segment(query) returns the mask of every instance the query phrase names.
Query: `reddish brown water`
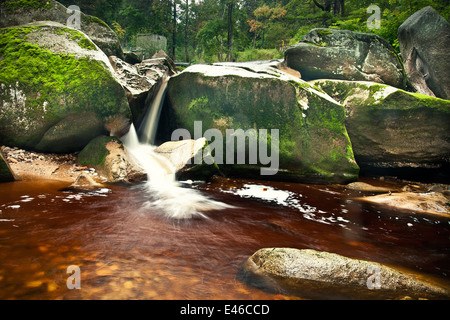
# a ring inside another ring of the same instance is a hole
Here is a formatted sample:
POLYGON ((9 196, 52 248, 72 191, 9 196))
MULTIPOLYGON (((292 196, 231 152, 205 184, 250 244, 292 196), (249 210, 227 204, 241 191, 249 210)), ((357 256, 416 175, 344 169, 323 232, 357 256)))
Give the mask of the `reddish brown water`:
POLYGON ((92 193, 78 193, 57 191, 66 185, 56 182, 17 182, 0 184, 0 299, 290 299, 298 298, 275 292, 264 291, 241 282, 238 273, 240 266, 254 251, 264 247, 287 247, 316 249, 379 262, 412 270, 447 284, 450 273, 450 231, 448 219, 418 213, 414 214, 367 205, 351 199, 355 195, 331 187, 284 183, 266 183, 225 179, 218 179, 212 183, 195 186, 208 196, 232 205, 237 208, 207 213, 208 219, 201 218, 184 221, 166 219, 161 213, 145 208, 146 194, 142 188, 112 186, 92 193), (69 290, 66 285, 67 269, 71 265, 78 265, 81 271, 81 289, 69 290), (267 196, 265 201, 249 198, 246 194, 250 188, 267 196))

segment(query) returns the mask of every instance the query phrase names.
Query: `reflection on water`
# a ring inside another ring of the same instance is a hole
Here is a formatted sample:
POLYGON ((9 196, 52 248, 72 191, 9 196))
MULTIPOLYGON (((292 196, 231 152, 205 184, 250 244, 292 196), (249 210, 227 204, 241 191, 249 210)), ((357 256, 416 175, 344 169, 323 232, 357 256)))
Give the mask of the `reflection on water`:
POLYGON ((208 219, 196 218, 184 221, 165 218, 157 212, 158 208, 145 206, 148 198, 147 191, 140 187, 127 187, 111 186, 91 192, 79 193, 57 191, 66 186, 56 182, 17 182, 0 184, 0 299, 283 299, 296 298, 277 293, 265 292, 242 283, 237 275, 240 266, 252 253, 263 247, 283 247, 308 248, 333 252, 347 256, 375 261, 413 270, 447 283, 450 272, 450 223, 444 218, 385 209, 351 200, 352 194, 332 187, 270 182, 264 183, 246 180, 218 179, 211 183, 194 185, 198 191, 233 207, 223 210, 206 212, 208 219), (66 285, 69 265, 78 265, 81 270, 81 290, 69 290, 66 285))

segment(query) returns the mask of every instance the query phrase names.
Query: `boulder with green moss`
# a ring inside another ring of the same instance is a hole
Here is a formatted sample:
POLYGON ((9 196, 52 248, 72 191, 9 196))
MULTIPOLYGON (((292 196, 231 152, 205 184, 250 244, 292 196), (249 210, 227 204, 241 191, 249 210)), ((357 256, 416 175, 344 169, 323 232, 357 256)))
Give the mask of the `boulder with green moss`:
POLYGON ((377 35, 373 34, 359 33, 346 30, 316 28, 312 30, 303 38, 301 42, 288 48, 284 55, 287 66, 300 72, 303 79, 307 81, 317 79, 336 79, 360 81, 370 81, 387 84, 400 88, 406 88, 406 77, 402 62, 389 43, 377 35))
POLYGON ((100 134, 108 133, 117 134, 124 131, 129 124, 131 113, 123 87, 118 83, 107 57, 85 34, 57 23, 49 22, 0 29, 0 144, 8 145, 48 152, 72 152, 81 150, 89 141, 100 134))
POLYGON ((80 164, 94 168, 109 182, 116 183, 121 182, 125 183, 142 181, 146 179, 146 173, 130 157, 121 141, 115 137, 101 135, 95 138, 80 152, 77 159, 80 164))
POLYGON ((380 168, 440 168, 450 165, 450 101, 437 98, 417 93, 411 93, 389 86, 371 82, 362 82, 331 80, 315 80, 310 83, 321 88, 337 101, 344 105, 346 112, 346 127, 351 140, 357 163, 363 168, 367 167, 380 168))
MULTIPOLYGON (((300 79, 283 72, 276 68, 277 61, 270 63, 226 63, 210 65, 197 65, 191 66, 169 80, 165 103, 162 113, 158 135, 162 141, 171 140, 171 134, 176 129, 185 128, 191 137, 198 140, 207 129, 219 129, 223 138, 222 158, 213 157, 222 172, 227 175, 268 179, 317 182, 345 182, 357 180, 359 169, 355 162, 349 138, 344 124, 345 120, 344 108, 320 90, 300 79), (227 151, 226 143, 227 129, 233 129, 236 136, 241 128, 241 133, 256 133, 258 141, 268 141, 267 152, 259 143, 258 150, 251 151, 248 146, 245 151, 245 161, 241 165, 236 161, 226 164, 225 156, 237 158, 238 154, 236 148, 227 151), (274 144, 274 150, 278 142, 278 149, 273 158, 278 157, 279 168, 275 175, 261 175, 261 168, 266 168, 272 165, 267 163, 268 159, 260 160, 263 154, 272 157, 270 150, 274 144), (201 121, 201 133, 195 133, 194 121, 201 121), (252 164, 249 158, 249 152, 254 157, 258 156, 252 164), (267 139, 263 137, 261 129, 267 129, 267 139), (276 133, 278 129, 278 139, 276 140, 276 133)), ((211 152, 215 152, 211 143, 211 152)))
MULTIPOLYGON (((68 10, 65 6, 54 0, 5 0, 0 3, 0 28, 6 27, 17 26, 38 21, 52 21, 67 25, 69 18, 76 12, 68 10)), ((114 55, 123 58, 123 51, 116 33, 103 21, 96 17, 85 14, 80 11, 80 30, 88 36, 107 56, 114 55)))

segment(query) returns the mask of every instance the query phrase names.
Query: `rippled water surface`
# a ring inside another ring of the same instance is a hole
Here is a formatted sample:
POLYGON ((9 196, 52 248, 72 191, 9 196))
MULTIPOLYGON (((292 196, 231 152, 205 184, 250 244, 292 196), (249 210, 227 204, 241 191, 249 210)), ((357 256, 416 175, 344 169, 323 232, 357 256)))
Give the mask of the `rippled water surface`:
POLYGON ((198 190, 213 199, 234 207, 206 213, 207 218, 196 218, 184 221, 165 218, 162 211, 148 205, 149 193, 140 186, 130 187, 110 186, 90 192, 75 193, 61 190, 66 184, 52 181, 0 183, 0 299, 295 299, 284 292, 264 291, 241 282, 238 273, 240 266, 254 251, 264 247, 283 247, 308 248, 333 252, 346 256, 365 259, 415 271, 447 284, 450 273, 450 227, 448 219, 417 213, 413 214, 365 204, 352 199, 359 194, 346 192, 337 187, 227 179, 221 178, 209 183, 187 186, 198 190), (81 271, 81 290, 69 290, 66 285, 69 265, 79 266, 81 271))

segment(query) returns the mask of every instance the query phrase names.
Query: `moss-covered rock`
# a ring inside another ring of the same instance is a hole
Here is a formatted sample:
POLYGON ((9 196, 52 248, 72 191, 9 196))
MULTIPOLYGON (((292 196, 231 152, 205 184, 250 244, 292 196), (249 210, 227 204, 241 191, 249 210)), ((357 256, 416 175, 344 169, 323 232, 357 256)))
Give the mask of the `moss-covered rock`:
POLYGON ((115 79, 113 70, 105 54, 94 46, 85 34, 56 23, 47 23, 40 25, 29 25, 0 29, 0 143, 8 145, 48 152, 71 152, 81 150, 87 142, 102 133, 107 133, 106 127, 112 118, 120 117, 129 122, 131 115, 124 89, 115 79))
POLYGON ((111 183, 125 183, 142 181, 146 179, 146 173, 137 165, 131 160, 125 149, 122 142, 116 137, 102 135, 95 138, 87 144, 85 148, 78 154, 78 162, 83 165, 94 168, 111 183))
POLYGON ((10 182, 15 180, 14 174, 12 172, 10 167, 8 163, 3 155, 2 151, 0 149, 0 182, 10 182))
POLYGON ((347 30, 327 29, 318 28, 312 30, 303 38, 301 42, 288 48, 284 55, 287 66, 300 72, 303 79, 307 81, 317 79, 336 79, 360 81, 372 81, 387 84, 404 89, 406 85, 406 76, 402 62, 390 44, 379 36, 374 34, 358 33, 347 30))
POLYGON ((261 129, 267 129, 269 144, 267 148, 271 148, 271 129, 279 129, 279 169, 276 175, 260 176, 260 168, 269 166, 261 163, 260 153, 256 164, 249 163, 248 158, 249 147, 247 148, 245 164, 225 164, 225 159, 215 159, 222 171, 229 175, 257 177, 264 179, 283 179, 299 181, 330 182, 343 182, 357 179, 359 170, 354 160, 351 145, 344 125, 345 115, 343 107, 319 90, 296 77, 288 75, 269 65, 248 64, 223 64, 191 66, 169 80, 165 104, 162 113, 160 138, 165 141, 170 140, 172 131, 179 128, 186 128, 194 139, 199 139, 194 134, 194 121, 202 121, 202 135, 208 128, 220 129, 224 138, 224 158, 226 151, 225 138, 227 129, 241 129, 245 131, 252 129, 259 135, 261 129))
MULTIPOLYGON (((0 2, 0 28, 6 27, 17 26, 33 22, 42 21, 54 21, 66 25, 71 14, 67 12, 67 8, 58 2, 53 0, 6 0, 0 2)), ((80 23, 81 31, 87 35, 107 56, 114 55, 123 58, 123 51, 118 38, 114 31, 103 21, 98 18, 80 12, 80 23)))
POLYGON ((408 92, 389 86, 371 82, 361 82, 334 80, 316 80, 310 82, 322 89, 335 99, 343 104, 346 110, 346 127, 352 143, 356 161, 362 169, 367 167, 384 168, 438 168, 448 166, 450 162, 450 101, 432 97, 421 94, 408 92))

